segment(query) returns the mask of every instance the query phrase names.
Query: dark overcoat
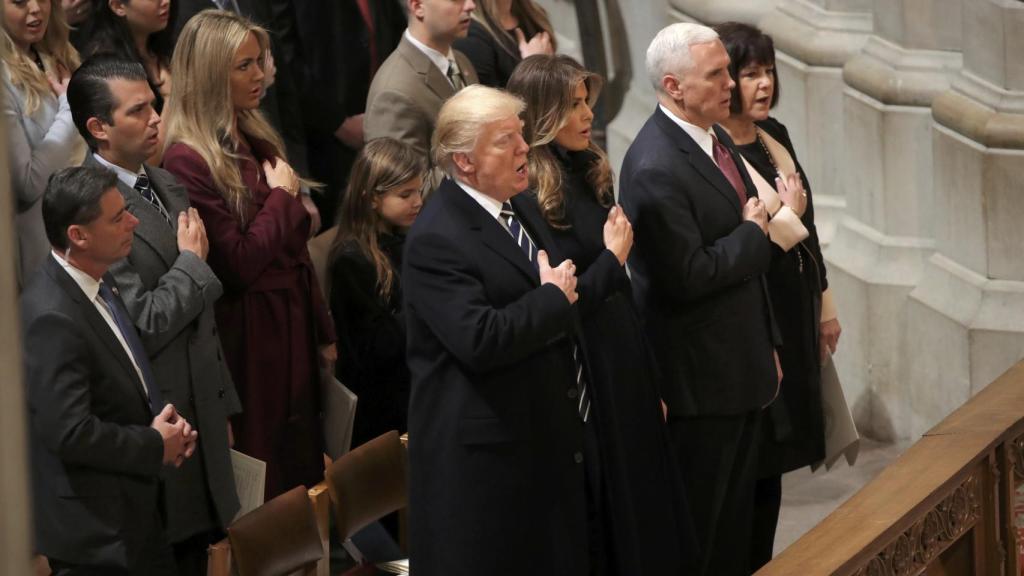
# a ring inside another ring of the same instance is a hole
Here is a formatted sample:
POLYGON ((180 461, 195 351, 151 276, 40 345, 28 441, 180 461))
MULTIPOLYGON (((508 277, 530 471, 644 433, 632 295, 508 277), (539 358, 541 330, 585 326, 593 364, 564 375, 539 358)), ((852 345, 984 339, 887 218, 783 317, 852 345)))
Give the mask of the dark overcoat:
POLYGON ((311 219, 299 200, 280 188, 270 188, 260 163, 272 156, 269 146, 256 140, 251 147, 242 142, 238 164, 244 184, 250 192, 244 222, 235 214, 214 184, 209 168, 198 153, 183 143, 175 143, 165 152, 164 165, 188 191, 190 200, 204 221, 210 245, 208 262, 226 290, 214 307, 224 353, 244 411, 232 419, 237 449, 267 462, 266 495, 268 499, 300 484, 312 485, 323 479, 323 434, 320 413, 320 379, 318 363, 318 347, 334 342, 334 331, 306 246, 311 219))
MULTIPOLYGON (((414 572, 423 576, 443 576, 550 574, 589 575, 582 421, 577 410, 572 343, 575 312, 557 286, 540 284, 538 273, 504 227, 449 178, 444 180, 413 226, 407 240, 403 271, 408 343, 407 356, 412 377, 409 420, 410 434, 410 558, 414 572)), ((528 232, 541 249, 553 249, 543 223, 517 207, 528 232)), ((516 196, 513 205, 530 200, 516 196)))

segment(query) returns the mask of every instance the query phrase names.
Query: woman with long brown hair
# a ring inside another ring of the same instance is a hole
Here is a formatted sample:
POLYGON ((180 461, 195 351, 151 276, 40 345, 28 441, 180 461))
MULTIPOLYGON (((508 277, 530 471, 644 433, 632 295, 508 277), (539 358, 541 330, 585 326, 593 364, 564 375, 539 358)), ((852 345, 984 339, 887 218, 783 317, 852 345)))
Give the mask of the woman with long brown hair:
POLYGON ((517 64, 524 59, 537 54, 553 54, 557 49, 557 44, 549 18, 544 8, 532 0, 478 0, 467 36, 454 42, 454 48, 464 53, 472 63, 481 84, 504 89, 517 64))
POLYGON ((694 563, 695 557, 689 514, 668 442, 655 369, 640 322, 633 308, 631 286, 625 270, 625 254, 621 260, 605 247, 609 218, 625 218, 614 199, 612 174, 605 154, 591 139, 592 108, 602 85, 601 77, 589 72, 568 56, 541 55, 525 59, 516 69, 508 83, 508 90, 527 101, 523 134, 531 148, 528 167, 534 197, 560 251, 577 265, 583 340, 587 354, 586 376, 593 390, 592 401, 603 475, 603 538, 609 566, 618 574, 679 574, 694 563))
POLYGON ((3 0, 3 14, 0 29, 0 57, 4 90, 3 111, 6 118, 11 185, 17 202, 16 223, 18 246, 18 284, 22 285, 49 251, 41 214, 41 199, 50 175, 62 168, 77 165, 84 159, 86 148, 74 125, 66 95, 67 85, 72 72, 79 66, 79 55, 69 42, 69 30, 64 18, 60 0, 3 0))
POLYGON ((165 111, 168 145, 163 164, 186 188, 207 229, 210 247, 207 261, 225 287, 215 307, 223 350, 245 412, 232 419, 237 449, 267 462, 266 497, 271 498, 299 484, 313 485, 323 478, 323 438, 320 417, 320 378, 318 360, 328 364, 336 359, 334 330, 306 248, 311 219, 298 197, 301 180, 289 166, 281 139, 258 110, 264 80, 263 63, 270 42, 266 31, 246 19, 227 11, 207 10, 192 18, 182 31, 172 60, 173 86, 165 111))
POLYGON ((389 430, 406 431, 410 378, 405 359, 405 331, 402 316, 401 259, 405 230, 412 225, 423 203, 420 190, 427 163, 412 147, 393 139, 381 138, 367 143, 356 158, 343 202, 338 230, 330 251, 331 309, 342 353, 336 366, 336 376, 360 398, 353 433, 353 445, 359 445, 389 430))

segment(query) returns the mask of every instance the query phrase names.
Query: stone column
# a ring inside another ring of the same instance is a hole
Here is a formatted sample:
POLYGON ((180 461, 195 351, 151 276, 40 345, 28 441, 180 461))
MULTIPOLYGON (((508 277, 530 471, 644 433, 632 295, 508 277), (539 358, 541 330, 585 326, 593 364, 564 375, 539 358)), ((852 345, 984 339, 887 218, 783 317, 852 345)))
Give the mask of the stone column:
POLYGON ((739 21, 755 25, 765 15, 776 8, 781 0, 669 0, 669 9, 671 20, 676 21, 698 22, 708 25, 713 25, 729 21, 739 21))
POLYGON ((781 88, 779 105, 773 113, 786 124, 802 164, 814 190, 816 223, 822 242, 827 245, 834 234, 836 224, 846 205, 839 171, 846 158, 844 129, 842 121, 842 66, 862 49, 872 30, 871 0, 783 0, 775 11, 767 14, 758 25, 775 40, 776 64, 781 88))
MULTIPOLYGON (((13 206, 9 178, 0 178, 0 239, 0 285, 0 364, 5 374, 0 385, 0 511, 0 574, 31 574, 30 561, 31 540, 30 517, 31 506, 29 497, 26 422, 26 406, 22 376, 19 315, 17 309, 17 289, 15 283, 13 206)), ((7 141, 4 122, 0 120, 0 174, 8 174, 7 141)))
POLYGON ((844 65, 842 110, 845 150, 839 167, 846 204, 846 214, 827 253, 831 283, 837 293, 844 336, 837 361, 848 395, 855 398, 855 415, 864 433, 883 440, 910 438, 915 432, 912 402, 905 379, 909 352, 906 337, 908 295, 917 284, 934 245, 935 197, 933 182, 931 103, 946 88, 961 66, 961 0, 876 0, 873 7, 874 32, 861 52, 844 65))
POLYGON ((963 13, 963 68, 949 88, 933 100, 931 151, 933 158, 934 206, 931 213, 936 252, 924 264, 921 278, 910 295, 908 311, 906 384, 914 407, 912 433, 922 433, 969 398, 1024 355, 1024 225, 1024 59, 1024 4, 1016 0, 972 0, 963 13))

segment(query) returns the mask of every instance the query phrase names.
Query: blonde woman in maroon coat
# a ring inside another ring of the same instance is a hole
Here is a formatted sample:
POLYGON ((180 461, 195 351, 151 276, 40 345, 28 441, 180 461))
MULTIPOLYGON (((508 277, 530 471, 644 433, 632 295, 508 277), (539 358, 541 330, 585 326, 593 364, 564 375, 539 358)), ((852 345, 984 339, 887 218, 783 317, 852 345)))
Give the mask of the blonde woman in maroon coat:
POLYGON ((197 208, 206 226, 210 244, 209 263, 226 289, 215 309, 225 355, 245 411, 233 419, 236 449, 267 462, 266 495, 268 499, 300 484, 310 485, 323 478, 322 439, 318 361, 331 364, 336 358, 334 331, 306 249, 311 219, 298 197, 301 181, 287 163, 281 139, 258 111, 264 76, 262 68, 269 44, 266 31, 231 12, 208 10, 196 16, 182 29, 172 62, 173 83, 165 114, 168 125, 168 144, 163 164, 188 190, 191 203, 197 208))

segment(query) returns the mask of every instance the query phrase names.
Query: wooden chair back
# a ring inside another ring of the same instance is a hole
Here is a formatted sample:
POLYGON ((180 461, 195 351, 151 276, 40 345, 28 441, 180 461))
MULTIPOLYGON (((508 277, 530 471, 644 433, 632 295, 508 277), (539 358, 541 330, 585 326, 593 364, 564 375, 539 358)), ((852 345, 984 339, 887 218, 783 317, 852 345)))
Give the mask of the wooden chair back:
POLYGON ((338 533, 342 542, 367 525, 390 513, 406 507, 408 495, 407 480, 407 456, 397 431, 391 431, 355 448, 332 464, 326 471, 326 482, 334 510, 338 533))

